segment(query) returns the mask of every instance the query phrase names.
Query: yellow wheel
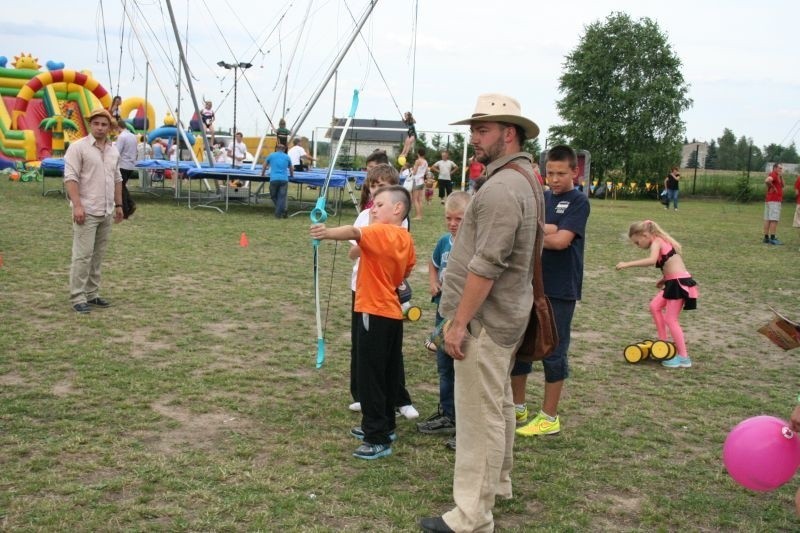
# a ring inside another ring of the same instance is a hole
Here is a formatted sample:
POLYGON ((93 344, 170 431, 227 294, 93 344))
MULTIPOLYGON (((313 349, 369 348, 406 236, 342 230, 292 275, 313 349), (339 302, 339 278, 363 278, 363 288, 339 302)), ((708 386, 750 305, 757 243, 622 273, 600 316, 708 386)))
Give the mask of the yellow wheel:
POLYGON ((422 312, 421 308, 416 306, 412 306, 407 310, 406 314, 406 318, 410 321, 417 321, 421 318, 422 312))
POLYGON ((640 362, 643 358, 643 353, 641 348, 638 344, 634 344, 626 347, 623 352, 624 357, 627 362, 633 364, 640 362))
POLYGON ((676 353, 676 348, 673 342, 667 342, 669 349, 669 353, 666 359, 667 360, 669 360, 675 357, 676 353))
POLYGON ((666 360, 674 357, 675 351, 674 345, 671 343, 666 341, 658 340, 653 343, 651 347, 650 351, 652 358, 659 361, 666 360))
POLYGON ((653 342, 654 341, 648 340, 642 342, 637 344, 640 348, 642 351, 643 356, 641 358, 646 359, 650 356, 650 352, 653 342))

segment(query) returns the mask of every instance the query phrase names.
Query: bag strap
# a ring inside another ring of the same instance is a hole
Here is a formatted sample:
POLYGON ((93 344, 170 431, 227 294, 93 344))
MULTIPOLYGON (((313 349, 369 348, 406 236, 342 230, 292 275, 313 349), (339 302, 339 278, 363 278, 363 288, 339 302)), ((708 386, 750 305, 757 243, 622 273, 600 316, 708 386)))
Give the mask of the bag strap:
MULTIPOLYGON (((543 248, 544 230, 545 221, 544 214, 544 209, 539 209, 537 216, 537 231, 534 249, 534 265, 533 288, 534 299, 540 299, 545 296, 543 285, 542 272, 541 253, 543 248)), ((534 177, 532 172, 528 172, 520 165, 512 161, 504 165, 503 168, 509 168, 519 173, 527 179, 536 198, 537 191, 542 194, 541 184, 534 177)))

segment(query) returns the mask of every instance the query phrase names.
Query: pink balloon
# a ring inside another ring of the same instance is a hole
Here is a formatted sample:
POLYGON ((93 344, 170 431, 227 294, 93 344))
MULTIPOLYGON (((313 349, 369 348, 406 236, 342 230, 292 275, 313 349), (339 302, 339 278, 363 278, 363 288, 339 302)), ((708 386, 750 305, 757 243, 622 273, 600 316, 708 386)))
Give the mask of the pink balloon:
POLYGON ((735 481, 748 489, 756 491, 772 491, 790 480, 800 466, 800 437, 791 430, 788 423, 776 417, 762 415, 746 419, 734 427, 726 438, 723 449, 723 459, 726 469, 735 481))

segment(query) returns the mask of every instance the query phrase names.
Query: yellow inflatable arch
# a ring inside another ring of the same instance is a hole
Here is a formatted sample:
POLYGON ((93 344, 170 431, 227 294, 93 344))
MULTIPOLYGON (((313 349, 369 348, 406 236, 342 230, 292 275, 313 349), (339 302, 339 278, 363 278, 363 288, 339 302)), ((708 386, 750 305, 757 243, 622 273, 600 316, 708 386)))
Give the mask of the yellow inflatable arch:
POLYGON ((146 110, 147 126, 143 131, 149 131, 156 127, 155 122, 155 110, 151 103, 140 97, 130 97, 123 100, 120 106, 120 115, 123 119, 127 119, 131 113, 136 110, 141 106, 145 107, 146 110))

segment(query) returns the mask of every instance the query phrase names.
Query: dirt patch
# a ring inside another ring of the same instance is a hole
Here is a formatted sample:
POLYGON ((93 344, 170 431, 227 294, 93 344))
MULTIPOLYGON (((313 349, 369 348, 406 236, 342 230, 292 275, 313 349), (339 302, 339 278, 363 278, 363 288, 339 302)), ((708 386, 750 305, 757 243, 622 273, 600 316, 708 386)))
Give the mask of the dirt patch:
POLYGON ((168 429, 154 429, 150 434, 143 437, 143 441, 162 453, 168 454, 177 453, 185 449, 211 450, 218 448, 220 440, 224 439, 229 432, 240 430, 247 425, 245 421, 240 414, 223 412, 195 413, 178 405, 170 405, 170 399, 163 399, 151 404, 151 408, 157 413, 173 421, 172 427, 168 429))
POLYGON ((241 329, 241 325, 237 323, 220 321, 221 322, 211 322, 206 324, 206 328, 213 334, 224 338, 228 337, 231 333, 237 330, 241 329))
POLYGON ((27 384, 26 380, 16 372, 10 372, 0 376, 0 385, 7 386, 22 386, 27 384))
POLYGON ((74 385, 74 376, 69 376, 64 379, 54 384, 51 390, 52 394, 58 397, 64 397, 78 392, 74 385))
POLYGON ((150 340, 152 333, 152 328, 137 328, 131 334, 132 347, 131 350, 131 357, 136 358, 141 358, 154 352, 169 349, 173 346, 171 344, 163 341, 156 341, 150 340))

